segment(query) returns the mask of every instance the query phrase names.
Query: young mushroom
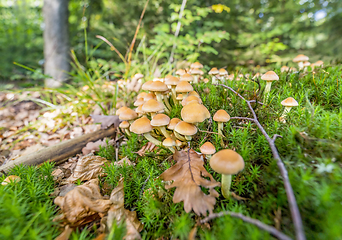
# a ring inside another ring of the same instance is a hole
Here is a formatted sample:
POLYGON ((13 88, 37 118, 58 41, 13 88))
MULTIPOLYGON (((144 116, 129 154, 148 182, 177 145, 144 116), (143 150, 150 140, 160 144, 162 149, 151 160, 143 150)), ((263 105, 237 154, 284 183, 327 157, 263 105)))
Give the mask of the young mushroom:
POLYGON ((210 165, 213 170, 218 173, 222 174, 221 183, 221 191, 223 195, 225 198, 229 198, 230 195, 231 177, 234 174, 236 174, 242 170, 243 170, 244 166, 244 160, 239 154, 232 150, 228 149, 225 149, 218 152, 211 157, 210 161, 210 165))
POLYGON ((130 131, 137 134, 143 134, 146 139, 151 142, 157 146, 161 145, 162 143, 158 140, 153 137, 152 137, 150 133, 153 129, 148 118, 144 117, 141 117, 133 122, 130 127, 130 131))
POLYGON ((218 134, 222 135, 223 125, 223 123, 228 122, 230 120, 230 116, 225 110, 221 109, 219 110, 214 114, 213 119, 215 121, 218 123, 218 134))
POLYGON ((125 131, 128 136, 132 136, 131 135, 128 129, 130 125, 128 121, 122 121, 119 126, 119 127, 125 131))
POLYGON ((166 138, 170 138, 170 134, 166 131, 165 125, 166 126, 169 124, 170 120, 169 116, 168 116, 164 114, 157 114, 152 118, 151 123, 152 126, 155 127, 160 130, 160 131, 166 138))
MULTIPOLYGON (((187 141, 191 141, 193 134, 194 136, 197 132, 197 129, 195 125, 182 121, 180 121, 175 127, 175 133, 176 133, 180 134, 185 136, 185 138, 187 141)), ((176 134, 174 135, 178 136, 176 134)))
POLYGON ((220 74, 219 73, 218 69, 215 67, 216 68, 212 68, 209 72, 208 74, 212 76, 212 84, 216 84, 218 83, 216 77, 216 75, 220 74))
POLYGON ((172 153, 175 153, 175 149, 174 148, 176 145, 175 139, 174 141, 173 139, 169 137, 165 139, 164 140, 162 144, 164 144, 162 145, 168 148, 172 153))
POLYGON ((216 151, 215 146, 210 142, 205 142, 200 148, 201 153, 205 155, 206 155, 207 160, 208 159, 210 159, 213 153, 214 154, 216 151))
POLYGON ((293 62, 299 63, 298 64, 299 70, 302 70, 304 68, 303 64, 304 62, 309 60, 309 57, 306 56, 302 54, 300 54, 296 56, 293 60, 293 62))
POLYGON ((269 93, 271 89, 272 82, 278 80, 279 80, 279 76, 273 71, 269 71, 267 72, 261 76, 261 79, 266 81, 266 85, 264 93, 264 103, 266 103, 268 98, 269 93))
POLYGON ((281 105, 285 106, 284 112, 283 113, 280 118, 280 122, 281 121, 285 123, 286 122, 285 118, 290 110, 291 110, 292 107, 298 106, 298 103, 294 98, 290 97, 286 99, 281 102, 281 105))

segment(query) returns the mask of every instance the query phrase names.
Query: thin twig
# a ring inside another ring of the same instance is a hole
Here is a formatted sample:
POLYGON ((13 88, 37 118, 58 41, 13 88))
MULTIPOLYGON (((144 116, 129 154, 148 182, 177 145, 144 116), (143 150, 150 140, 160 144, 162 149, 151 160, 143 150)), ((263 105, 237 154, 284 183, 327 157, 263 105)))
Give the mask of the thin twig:
POLYGON ((234 93, 240 98, 246 102, 254 118, 234 117, 230 119, 239 119, 248 120, 254 122, 262 133, 268 142, 274 158, 277 162, 278 167, 283 178, 284 185, 287 196, 288 201, 292 219, 293 221, 296 234, 296 240, 305 240, 306 238, 304 232, 301 216, 299 210, 293 190, 291 184, 289 180, 288 173, 286 169, 284 164, 281 159, 278 151, 275 145, 275 140, 271 139, 267 133, 258 120, 257 116, 254 110, 251 105, 251 101, 246 100, 245 98, 233 89, 223 84, 216 84, 228 89, 234 93))
POLYGON ((282 138, 282 136, 277 134, 274 134, 272 138, 272 141, 275 142, 275 141, 278 137, 281 138, 282 138))
POLYGON ((281 240, 291 240, 291 238, 283 233, 279 231, 275 228, 266 224, 265 224, 260 221, 256 219, 251 218, 240 213, 238 213, 227 211, 223 211, 225 212, 214 213, 205 218, 200 221, 201 224, 205 223, 215 218, 220 217, 225 215, 229 215, 233 217, 239 218, 246 222, 250 223, 258 227, 259 228, 268 232, 274 236, 281 240))

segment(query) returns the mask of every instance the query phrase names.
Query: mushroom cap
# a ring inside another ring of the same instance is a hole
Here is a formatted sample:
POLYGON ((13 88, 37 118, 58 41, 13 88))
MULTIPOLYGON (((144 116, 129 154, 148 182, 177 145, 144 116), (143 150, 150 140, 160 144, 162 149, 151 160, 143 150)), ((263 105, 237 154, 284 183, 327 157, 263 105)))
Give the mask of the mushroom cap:
POLYGON ((303 54, 300 54, 296 56, 293 60, 293 62, 302 62, 310 60, 309 59, 309 57, 308 57, 303 54))
POLYGON ((181 81, 177 84, 176 88, 176 92, 182 92, 180 93, 187 92, 193 91, 193 87, 192 86, 189 82, 185 81, 181 81))
POLYGON ((164 114, 157 114, 152 118, 151 123, 151 125, 154 126, 165 126, 169 124, 170 123, 170 119, 169 116, 168 116, 164 114))
POLYGON ((147 133, 153 130, 152 125, 151 127, 150 120, 146 117, 141 117, 133 122, 130 127, 130 131, 137 134, 142 134, 147 133))
POLYGON ((148 90, 148 92, 150 87, 153 83, 153 81, 149 81, 145 82, 142 86, 143 91, 144 90, 148 90))
POLYGON ((313 64, 315 64, 315 66, 323 66, 324 62, 320 60, 319 60, 313 64))
POLYGON ((219 122, 228 122, 230 120, 230 116, 225 110, 221 109, 219 110, 214 114, 213 119, 214 121, 219 122))
POLYGON ((139 98, 134 102, 134 106, 137 106, 135 107, 142 105, 144 102, 145 104, 145 102, 144 98, 139 98))
POLYGON ((203 71, 197 68, 194 68, 191 70, 191 74, 196 75, 202 75, 205 73, 203 71))
POLYGON ((167 85, 176 86, 178 84, 179 80, 180 79, 171 75, 167 75, 165 78, 165 84, 167 85))
POLYGON ((203 65, 201 63, 197 62, 193 63, 190 65, 190 68, 194 69, 198 69, 203 68, 203 65))
POLYGON ((119 117, 120 120, 127 120, 125 121, 136 119, 138 117, 136 112, 133 110, 129 108, 128 109, 121 111, 119 117))
POLYGON ((147 112, 158 112, 164 110, 164 105, 156 100, 155 99, 151 99, 149 100, 142 105, 142 111, 147 112))
POLYGON ((116 111, 116 113, 114 114, 119 115, 121 115, 119 114, 125 110, 130 109, 128 107, 124 106, 120 108, 116 111))
POLYGON ((189 96, 183 99, 182 102, 182 106, 184 106, 188 104, 193 101, 197 101, 196 102, 201 104, 202 102, 202 101, 198 96, 192 95, 190 96, 189 96))
POLYGON ((174 130, 180 134, 188 136, 191 136, 197 133, 197 129, 196 126, 190 123, 184 122, 185 121, 181 121, 176 125, 174 130))
POLYGON ((137 99, 142 98, 144 99, 145 97, 148 93, 146 92, 142 92, 137 95, 137 99))
POLYGON ((154 93, 148 93, 144 96, 144 100, 145 102, 151 99, 156 99, 156 97, 154 93))
POLYGON ((215 67, 211 69, 208 74, 211 75, 218 75, 219 73, 218 69, 215 67))
POLYGON ((273 71, 269 71, 267 72, 261 76, 262 81, 263 80, 270 81, 279 80, 279 76, 273 71))
POLYGON ((163 143, 162 141, 163 146, 170 147, 172 147, 176 145, 175 139, 174 141, 173 139, 169 137, 165 139, 164 139, 163 143))
POLYGON ((119 126, 120 128, 125 129, 129 127, 130 125, 128 121, 122 121, 119 126))
POLYGON ((187 72, 183 69, 178 69, 176 72, 176 74, 181 76, 185 74, 187 72))
POLYGON ((176 146, 179 147, 183 145, 183 142, 177 139, 174 141, 176 142, 176 146))
POLYGON ((188 93, 188 96, 196 96, 200 98, 200 96, 196 91, 192 91, 188 93))
POLYGON ((205 142, 200 148, 201 153, 204 154, 214 154, 216 151, 215 146, 210 142, 205 142))
POLYGON ((219 69, 219 75, 222 76, 228 74, 228 73, 224 68, 220 68, 222 69, 219 69))
POLYGON ((281 72, 284 72, 289 71, 289 67, 287 66, 282 66, 281 68, 281 72))
POLYGON ((183 74, 180 78, 180 81, 187 81, 188 82, 193 81, 193 76, 192 76, 188 73, 183 74))
POLYGON ((168 90, 168 88, 166 84, 158 80, 156 81, 151 81, 153 82, 144 87, 143 90, 146 90, 154 92, 163 92, 168 90))
POLYGON ((298 106, 298 102, 293 98, 291 97, 289 97, 287 98, 281 102, 282 105, 286 107, 291 107, 298 106))
POLYGON ((235 174, 244 169, 244 161, 242 157, 239 154, 232 150, 229 149, 225 149, 218 152, 211 157, 210 161, 210 165, 213 170, 218 173, 223 174, 228 174, 230 175, 235 174))
POLYGON ((172 118, 170 121, 168 126, 167 127, 168 129, 173 130, 174 130, 175 126, 181 121, 179 118, 172 118))
POLYGON ((135 78, 137 80, 138 80, 144 77, 145 76, 141 73, 137 73, 132 77, 135 78))
POLYGON ((176 100, 182 100, 183 98, 183 94, 178 94, 176 98, 176 100))
POLYGON ((142 109, 142 105, 138 106, 135 110, 137 114, 145 114, 145 113, 142 109))
POLYGON ((311 63, 307 61, 305 61, 304 63, 303 61, 303 66, 306 67, 310 66, 311 63))
POLYGON ((182 108, 181 113, 182 120, 189 123, 196 123, 203 122, 205 119, 210 118, 210 114, 207 108, 203 105, 195 102, 191 102, 182 108))

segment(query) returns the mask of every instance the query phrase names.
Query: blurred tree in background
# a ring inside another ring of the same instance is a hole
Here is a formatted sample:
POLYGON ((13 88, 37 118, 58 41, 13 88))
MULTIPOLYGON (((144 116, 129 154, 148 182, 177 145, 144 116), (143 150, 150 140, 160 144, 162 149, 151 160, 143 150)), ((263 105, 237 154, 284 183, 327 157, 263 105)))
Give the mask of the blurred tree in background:
MULTIPOLYGON (((282 64, 291 60, 299 52, 309 55, 313 61, 320 59, 326 60, 342 58, 342 0, 295 0, 291 1, 283 0, 227 0, 217 1, 191 0, 187 1, 183 16, 180 20, 182 24, 178 38, 174 37, 182 1, 158 0, 150 0, 135 44, 134 61, 144 61, 151 60, 150 55, 155 56, 156 63, 168 62, 174 41, 176 44, 175 57, 177 61, 184 60, 194 61, 198 60, 205 64, 221 67, 227 66, 230 70, 239 65, 245 66, 252 65, 282 64)), ((69 21, 70 26, 71 46, 81 63, 87 61, 85 54, 96 46, 96 50, 92 52, 92 56, 99 62, 106 62, 111 67, 123 71, 124 65, 118 55, 99 39, 95 35, 101 35, 107 39, 125 56, 134 35, 145 1, 101 0, 70 0, 69 5, 70 16, 69 21)), ((43 59, 43 46, 42 33, 44 28, 42 16, 42 0, 0 0, 0 78, 5 79, 18 77, 24 70, 12 64, 17 62, 36 69, 42 68, 39 64, 43 59)))

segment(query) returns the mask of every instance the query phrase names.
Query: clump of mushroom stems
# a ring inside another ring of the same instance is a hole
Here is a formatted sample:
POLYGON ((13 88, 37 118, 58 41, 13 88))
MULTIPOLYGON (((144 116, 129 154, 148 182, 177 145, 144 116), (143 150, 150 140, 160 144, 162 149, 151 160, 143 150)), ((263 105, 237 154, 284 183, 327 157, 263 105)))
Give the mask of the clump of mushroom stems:
POLYGON ((170 135, 166 130, 165 126, 160 126, 158 127, 157 127, 160 131, 166 138, 170 138, 171 136, 170 135))
POLYGON ((146 139, 151 142, 157 146, 163 145, 162 144, 162 142, 158 140, 153 137, 152 137, 150 133, 145 133, 143 134, 146 139))
POLYGON ((174 135, 177 136, 175 137, 182 141, 186 141, 185 137, 184 137, 178 133, 179 132, 174 131, 174 135))
POLYGON ((165 106, 165 103, 164 103, 162 94, 158 93, 160 92, 155 92, 156 97, 157 101, 163 104, 164 106, 165 112, 168 114, 170 114, 170 110, 165 106))

